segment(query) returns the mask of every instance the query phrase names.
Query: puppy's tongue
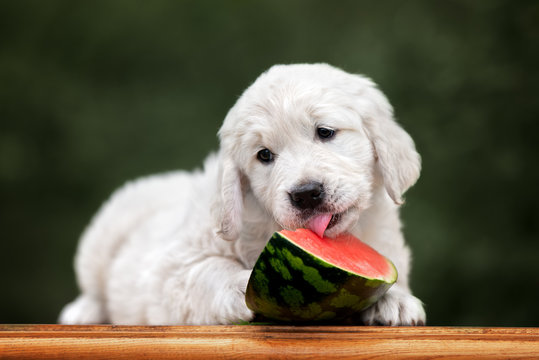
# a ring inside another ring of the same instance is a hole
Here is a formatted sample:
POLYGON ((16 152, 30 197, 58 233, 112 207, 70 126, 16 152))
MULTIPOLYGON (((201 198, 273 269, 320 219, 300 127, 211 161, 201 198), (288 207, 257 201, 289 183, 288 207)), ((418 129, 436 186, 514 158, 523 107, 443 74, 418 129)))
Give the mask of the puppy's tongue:
POLYGON ((308 229, 309 229, 315 233, 320 237, 323 237, 324 233, 328 226, 331 220, 332 216, 332 214, 326 213, 325 214, 321 214, 313 216, 309 221, 307 225, 308 229))

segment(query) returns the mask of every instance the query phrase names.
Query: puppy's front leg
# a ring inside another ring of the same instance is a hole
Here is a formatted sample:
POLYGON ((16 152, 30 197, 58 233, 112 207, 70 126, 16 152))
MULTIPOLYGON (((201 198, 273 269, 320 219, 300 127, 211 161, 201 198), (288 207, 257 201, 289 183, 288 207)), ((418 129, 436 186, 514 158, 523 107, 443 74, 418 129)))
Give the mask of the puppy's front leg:
POLYGON ((163 288, 163 299, 167 299, 165 308, 169 314, 177 314, 177 323, 202 325, 203 324, 229 324, 241 321, 251 321, 254 315, 247 307, 245 301, 245 293, 251 270, 247 270, 239 263, 233 259, 219 256, 211 256, 192 263, 181 272, 177 272, 174 277, 170 278, 163 288))

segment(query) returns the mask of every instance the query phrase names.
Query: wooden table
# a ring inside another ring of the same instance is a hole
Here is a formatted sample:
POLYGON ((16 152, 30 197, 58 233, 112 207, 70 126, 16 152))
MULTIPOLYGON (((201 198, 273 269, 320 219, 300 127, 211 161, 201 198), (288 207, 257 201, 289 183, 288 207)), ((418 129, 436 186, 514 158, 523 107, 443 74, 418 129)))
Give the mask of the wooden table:
POLYGON ((539 359, 539 328, 394 327, 342 327, 246 326, 191 326, 157 327, 123 326, 0 325, 0 359, 231 359, 377 359, 483 359, 539 359))

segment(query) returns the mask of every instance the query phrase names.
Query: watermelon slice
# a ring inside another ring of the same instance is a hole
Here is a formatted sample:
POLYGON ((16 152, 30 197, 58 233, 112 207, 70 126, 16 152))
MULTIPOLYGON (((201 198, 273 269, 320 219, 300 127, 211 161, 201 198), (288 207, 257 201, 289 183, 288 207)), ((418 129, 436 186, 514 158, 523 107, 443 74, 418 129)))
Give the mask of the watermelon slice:
POLYGON ((351 235, 347 234, 332 238, 321 237, 309 229, 299 229, 295 231, 283 230, 274 234, 257 260, 250 278, 246 293, 246 303, 248 307, 263 318, 280 321, 308 322, 348 320, 376 302, 397 280, 397 270, 390 261, 370 247, 351 235))

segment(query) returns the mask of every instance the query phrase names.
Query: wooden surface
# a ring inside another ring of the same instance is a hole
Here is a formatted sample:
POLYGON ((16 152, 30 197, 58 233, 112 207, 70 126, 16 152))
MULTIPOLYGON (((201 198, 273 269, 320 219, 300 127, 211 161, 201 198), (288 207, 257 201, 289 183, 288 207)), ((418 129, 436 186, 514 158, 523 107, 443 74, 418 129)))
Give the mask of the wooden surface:
POLYGON ((201 326, 152 327, 105 326, 17 325, 0 325, 0 359, 220 359, 342 359, 461 359, 465 358, 478 359, 486 358, 499 359, 539 359, 539 328, 450 328, 428 327, 329 327, 255 326, 201 326))

